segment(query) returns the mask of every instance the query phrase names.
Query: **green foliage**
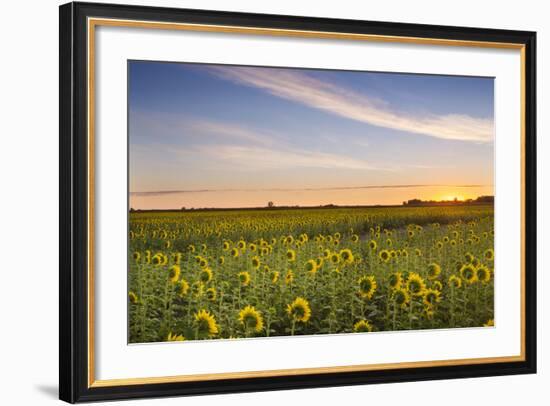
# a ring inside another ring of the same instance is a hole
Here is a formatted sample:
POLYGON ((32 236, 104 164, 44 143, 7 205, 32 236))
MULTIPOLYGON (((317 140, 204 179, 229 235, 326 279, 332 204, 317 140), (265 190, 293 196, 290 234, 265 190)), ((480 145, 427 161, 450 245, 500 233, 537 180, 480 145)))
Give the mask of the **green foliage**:
POLYGON ((299 334, 352 333, 358 321, 366 320, 373 331, 484 326, 493 316, 493 208, 489 206, 455 207, 300 209, 146 213, 134 212, 130 213, 129 292, 129 324, 130 342, 147 342, 166 341, 169 333, 183 335, 186 339, 229 338, 299 334), (239 319, 239 312, 249 305, 259 312, 263 322, 261 331, 250 330, 239 319), (218 332, 212 335, 199 334, 195 314, 204 309, 215 319, 218 332), (307 321, 298 321, 289 315, 287 307, 299 297, 304 298, 312 312, 307 321), (489 279, 466 281, 460 274, 461 267, 470 263, 476 270, 484 267, 489 270, 489 279), (407 288, 407 281, 416 275, 422 280, 422 293, 414 296, 407 288), (182 269, 176 282, 169 270, 175 263, 182 269), (405 304, 396 302, 396 290, 403 292, 408 299, 405 304), (451 274, 460 279, 460 288, 448 283, 451 274), (375 284, 364 282, 366 277, 374 277, 375 284), (440 272, 434 275, 434 263, 440 267, 440 272), (398 285, 393 277, 397 272, 400 276, 398 285))

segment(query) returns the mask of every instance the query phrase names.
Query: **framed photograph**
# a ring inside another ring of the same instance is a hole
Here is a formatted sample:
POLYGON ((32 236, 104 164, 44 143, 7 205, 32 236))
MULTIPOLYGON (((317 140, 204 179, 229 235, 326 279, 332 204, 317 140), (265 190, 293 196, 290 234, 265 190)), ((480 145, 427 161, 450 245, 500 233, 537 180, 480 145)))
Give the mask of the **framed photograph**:
POLYGON ((532 373, 536 371, 536 281, 535 32, 530 32, 69 2, 60 7, 60 396, 67 402, 284 389, 532 373))

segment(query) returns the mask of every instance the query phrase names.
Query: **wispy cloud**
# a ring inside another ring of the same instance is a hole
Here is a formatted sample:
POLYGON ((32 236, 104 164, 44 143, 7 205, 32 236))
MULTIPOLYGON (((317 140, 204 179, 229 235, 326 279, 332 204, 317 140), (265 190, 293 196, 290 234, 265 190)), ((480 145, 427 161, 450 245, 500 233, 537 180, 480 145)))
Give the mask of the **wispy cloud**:
POLYGON ((226 121, 218 121, 210 119, 206 119, 181 113, 142 112, 130 110, 130 122, 131 136, 148 140, 150 142, 165 142, 168 140, 178 141, 184 138, 196 137, 202 140, 213 139, 218 141, 223 140, 230 140, 230 142, 238 142, 250 144, 271 145, 274 141, 277 135, 269 131, 248 128, 247 126, 226 121))
POLYGON ((329 153, 302 150, 293 148, 278 147, 266 148, 259 146, 225 145, 217 145, 216 148, 202 146, 195 146, 194 150, 219 161, 226 161, 241 167, 248 167, 257 170, 265 169, 288 168, 314 168, 337 169, 366 170, 391 170, 369 164, 365 161, 342 155, 329 153))
POLYGON ((261 89, 275 96, 353 120, 377 126, 419 134, 443 139, 479 142, 493 142, 493 120, 477 118, 462 114, 452 114, 442 115, 432 114, 414 115, 393 109, 387 104, 371 97, 337 85, 333 83, 322 81, 304 73, 290 70, 243 67, 227 67, 218 66, 209 68, 211 72, 221 78, 252 87, 261 89))
MULTIPOLYGON (((149 120, 157 123, 152 127, 147 125, 148 121, 143 119, 143 126, 134 125, 142 134, 154 134, 154 151, 163 156, 165 161, 184 162, 189 160, 190 155, 204 158, 210 167, 222 163, 229 170, 254 170, 288 168, 314 168, 393 171, 396 169, 387 164, 383 167, 360 159, 337 153, 329 153, 297 146, 291 139, 283 134, 269 130, 237 124, 233 122, 222 121, 170 114, 162 114, 158 120, 149 120), (184 148, 179 142, 183 136, 187 142, 184 148)), ((134 144, 132 147, 135 152, 144 151, 146 156, 152 154, 146 147, 139 149, 140 144, 134 144)))
POLYGON ((190 128, 192 130, 200 134, 214 136, 218 138, 228 138, 234 141, 242 141, 248 143, 263 145, 268 146, 274 144, 274 134, 270 134, 231 123, 194 119, 196 120, 190 120, 187 124, 190 128))
POLYGON ((394 184, 392 185, 374 185, 352 186, 319 187, 291 188, 262 188, 246 189, 242 188, 224 189, 199 189, 177 190, 142 191, 130 192, 131 195, 136 196, 158 196, 178 194, 199 193, 226 192, 264 192, 268 191, 273 192, 291 192, 312 191, 353 190, 376 189, 401 189, 418 188, 441 187, 468 188, 476 188, 489 186, 493 185, 481 185, 474 184, 468 185, 426 184, 394 184))

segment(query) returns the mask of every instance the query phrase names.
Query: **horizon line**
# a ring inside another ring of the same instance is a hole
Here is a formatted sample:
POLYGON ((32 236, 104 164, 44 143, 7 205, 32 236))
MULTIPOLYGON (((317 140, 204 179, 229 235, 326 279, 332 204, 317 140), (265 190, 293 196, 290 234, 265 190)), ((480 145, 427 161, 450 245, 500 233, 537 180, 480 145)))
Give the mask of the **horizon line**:
POLYGON ((197 193, 231 192, 263 192, 270 191, 274 192, 311 191, 340 190, 382 189, 397 188, 395 189, 404 188, 442 187, 470 188, 495 186, 488 184, 466 184, 462 185, 444 184, 400 184, 396 185, 375 185, 353 186, 316 187, 300 188, 257 188, 253 189, 239 188, 217 189, 193 189, 147 191, 141 191, 129 192, 130 195, 137 196, 143 196, 166 195, 174 194, 197 193))

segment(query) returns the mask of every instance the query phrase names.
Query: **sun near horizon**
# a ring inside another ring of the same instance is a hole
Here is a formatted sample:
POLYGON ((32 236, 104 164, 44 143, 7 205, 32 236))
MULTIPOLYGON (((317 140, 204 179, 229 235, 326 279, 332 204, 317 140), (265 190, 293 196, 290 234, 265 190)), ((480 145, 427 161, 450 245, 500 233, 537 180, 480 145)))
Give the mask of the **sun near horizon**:
POLYGON ((493 78, 300 69, 131 61, 129 65, 129 207, 136 209, 153 209, 262 207, 271 201, 280 206, 359 205, 398 205, 410 199, 433 200, 464 200, 494 194, 494 96, 493 78))

